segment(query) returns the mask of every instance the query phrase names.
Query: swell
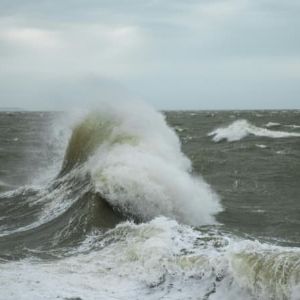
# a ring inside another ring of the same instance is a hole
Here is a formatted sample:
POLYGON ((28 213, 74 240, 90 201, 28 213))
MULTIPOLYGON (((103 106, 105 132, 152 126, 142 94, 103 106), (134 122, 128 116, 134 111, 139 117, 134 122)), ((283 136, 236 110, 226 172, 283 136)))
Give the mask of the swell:
POLYGON ((45 189, 37 191, 28 190, 24 190, 16 192, 10 197, 6 197, 6 202, 12 202, 15 204, 13 209, 9 209, 2 214, 7 216, 0 220, 2 227, 0 239, 0 257, 5 260, 18 259, 33 254, 45 258, 61 256, 84 240, 88 234, 96 228, 103 230, 113 227, 123 219, 118 213, 114 212, 104 199, 97 193, 93 189, 89 181, 86 179, 80 182, 72 180, 74 186, 68 190, 68 183, 53 182, 51 186, 45 189), (22 199, 28 199, 22 204, 16 205, 22 199), (62 197, 57 196, 61 193, 62 197))

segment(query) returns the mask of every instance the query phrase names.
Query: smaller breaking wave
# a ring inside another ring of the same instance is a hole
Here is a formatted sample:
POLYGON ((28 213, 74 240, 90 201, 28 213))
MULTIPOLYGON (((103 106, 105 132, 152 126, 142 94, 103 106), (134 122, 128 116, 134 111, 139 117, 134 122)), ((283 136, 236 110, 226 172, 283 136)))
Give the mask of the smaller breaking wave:
POLYGON ((269 122, 264 126, 269 128, 272 127, 277 127, 281 126, 281 124, 276 122, 269 122))
POLYGON ((299 129, 300 127, 300 125, 292 124, 290 125, 285 125, 283 126, 288 127, 294 129, 299 129))
POLYGON ((293 129, 299 129, 300 127, 300 125, 293 124, 289 124, 283 125, 279 123, 275 122, 269 122, 264 126, 268 128, 275 127, 281 127, 281 126, 293 129))
POLYGON ((213 136, 213 142, 219 142, 223 140, 227 140, 229 142, 238 141, 250 135, 258 136, 260 137, 279 138, 300 137, 300 133, 280 131, 276 131, 264 128, 258 127, 252 124, 245 119, 235 121, 228 126, 215 129, 208 134, 208 136, 213 136))
POLYGON ((251 300, 299 300, 300 280, 300 251, 295 248, 285 248, 261 243, 257 241, 241 240, 233 236, 225 235, 216 228, 204 228, 196 230, 189 226, 183 225, 164 217, 158 217, 147 223, 136 224, 128 221, 121 223, 104 234, 97 232, 87 236, 85 240, 72 250, 71 254, 76 254, 51 262, 41 262, 32 257, 26 260, 9 262, 0 266, 0 280, 6 288, 2 292, 5 300, 21 299, 24 293, 27 299, 149 299, 183 299, 228 300, 236 299, 251 300), (17 279, 15 270, 18 270, 17 279))

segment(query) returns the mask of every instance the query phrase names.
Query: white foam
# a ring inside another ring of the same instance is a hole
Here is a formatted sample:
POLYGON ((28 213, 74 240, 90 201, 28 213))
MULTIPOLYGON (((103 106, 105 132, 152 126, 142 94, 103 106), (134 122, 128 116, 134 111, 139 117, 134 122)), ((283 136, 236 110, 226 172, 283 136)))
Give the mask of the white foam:
POLYGON ((300 125, 290 124, 292 125, 283 125, 286 127, 293 128, 291 129, 296 129, 300 128, 300 125))
POLYGON ((286 151, 284 150, 280 150, 276 151, 276 154, 278 154, 282 155, 286 154, 286 151))
POLYGON ((297 300, 300 279, 298 275, 299 269, 300 255, 299 251, 292 248, 273 247, 256 242, 238 240, 231 237, 225 237, 212 230, 203 232, 194 230, 190 227, 181 225, 174 221, 164 218, 156 218, 150 222, 137 225, 126 222, 107 232, 104 237, 98 233, 88 237, 77 250, 76 255, 54 261, 41 261, 33 259, 4 263, 0 264, 0 278, 1 298, 6 300, 19 299, 27 300, 79 298, 86 300, 107 299, 178 299, 201 299, 224 300, 241 299, 245 300, 256 299, 272 300, 289 299, 297 300))
POLYGON ((264 149, 268 147, 267 146, 263 144, 256 144, 256 147, 264 149))
POLYGON ((130 105, 107 108, 99 112, 99 119, 103 113, 116 125, 110 137, 107 137, 107 142, 102 144, 94 156, 90 159, 88 166, 93 178, 97 190, 113 205, 130 214, 139 216, 146 220, 160 215, 164 215, 192 225, 206 224, 214 222, 213 215, 221 210, 218 197, 210 187, 200 176, 191 176, 191 161, 181 152, 179 139, 175 133, 166 123, 162 114, 143 104, 130 105), (116 139, 112 136, 127 136, 131 137, 127 142, 113 143, 109 142, 116 139))
POLYGON ((280 123, 274 122, 269 122, 264 126, 269 127, 277 127, 281 125, 280 123))
POLYGON ((181 132, 185 131, 185 129, 178 126, 176 126, 173 128, 177 131, 175 132, 181 132))
MULTIPOLYGON (((48 261, 25 260, 18 262, 11 262, 4 264, 0 264, 0 279, 1 295, 5 300, 20 299, 62 299, 79 297, 85 300, 104 299, 184 299, 190 297, 194 298, 198 295, 204 295, 210 286, 210 280, 215 277, 217 271, 221 271, 222 263, 217 263, 218 252, 211 249, 206 251, 203 247, 193 250, 195 242, 201 235, 189 227, 179 225, 174 221, 163 218, 158 218, 148 223, 137 225, 127 222, 119 225, 114 229, 108 232, 105 239, 97 241, 97 235, 89 237, 79 248, 76 255, 56 261, 48 261), (97 247, 93 252, 89 249, 97 247)), ((209 236, 203 236, 204 240, 209 236)))
POLYGON ((240 140, 248 136, 248 135, 252 135, 262 137, 277 138, 300 137, 300 133, 287 132, 281 131, 275 131, 264 128, 258 127, 250 123, 246 120, 237 120, 228 126, 224 127, 218 128, 209 133, 208 136, 213 136, 213 141, 218 142, 224 140, 231 142, 240 140))

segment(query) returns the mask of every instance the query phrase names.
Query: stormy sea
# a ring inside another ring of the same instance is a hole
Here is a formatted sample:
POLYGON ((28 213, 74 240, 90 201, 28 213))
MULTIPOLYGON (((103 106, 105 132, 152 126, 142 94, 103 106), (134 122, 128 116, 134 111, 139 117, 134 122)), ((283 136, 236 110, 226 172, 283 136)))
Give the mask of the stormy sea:
POLYGON ((121 105, 104 104, 92 111, 54 112, 0 112, 0 300, 22 299, 27 300, 62 299, 66 300, 133 299, 265 300, 300 300, 300 111, 170 111, 158 112, 144 103, 121 105))

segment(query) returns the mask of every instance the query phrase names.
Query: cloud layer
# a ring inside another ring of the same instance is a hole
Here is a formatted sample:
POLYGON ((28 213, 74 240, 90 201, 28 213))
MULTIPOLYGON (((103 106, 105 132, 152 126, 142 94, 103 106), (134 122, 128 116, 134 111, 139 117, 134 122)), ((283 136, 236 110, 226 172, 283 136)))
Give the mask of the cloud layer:
POLYGON ((13 1, 1 0, 0 5, 0 106, 17 106, 29 109, 64 109, 70 106, 80 106, 84 103, 93 104, 103 97, 112 100, 116 98, 141 97, 162 109, 300 108, 300 101, 296 98, 300 91, 299 81, 300 77, 300 3, 295 0, 280 1, 276 0, 204 0, 200 1, 190 0, 183 1, 175 0, 118 0, 114 1, 92 0, 45 0, 13 1))

